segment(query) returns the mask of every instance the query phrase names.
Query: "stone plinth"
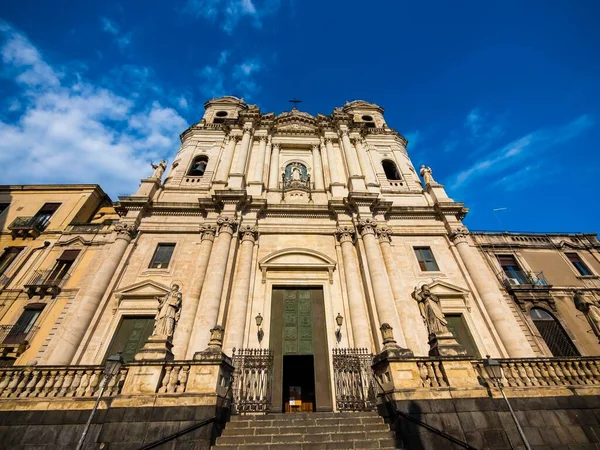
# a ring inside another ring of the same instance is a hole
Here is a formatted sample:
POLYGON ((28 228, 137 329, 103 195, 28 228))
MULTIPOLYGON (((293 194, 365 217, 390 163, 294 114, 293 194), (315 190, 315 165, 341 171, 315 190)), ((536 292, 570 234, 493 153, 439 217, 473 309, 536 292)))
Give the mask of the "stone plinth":
POLYGON ((429 354, 431 356, 466 356, 467 352, 465 348, 457 342, 452 333, 433 333, 429 335, 429 343, 430 347, 429 354))
POLYGON ((187 383, 186 392, 189 393, 210 394, 220 396, 226 396, 233 374, 233 367, 231 358, 219 351, 206 351, 204 352, 197 352, 194 356, 194 364, 191 365, 187 383))
POLYGON ((161 336, 151 336, 141 350, 135 355, 134 359, 137 361, 172 361, 174 358, 172 351, 173 346, 171 337, 161 336))
POLYGON ((127 374, 122 390, 122 394, 154 394, 157 392, 160 385, 163 372, 163 365, 159 363, 157 364, 131 365, 127 374))

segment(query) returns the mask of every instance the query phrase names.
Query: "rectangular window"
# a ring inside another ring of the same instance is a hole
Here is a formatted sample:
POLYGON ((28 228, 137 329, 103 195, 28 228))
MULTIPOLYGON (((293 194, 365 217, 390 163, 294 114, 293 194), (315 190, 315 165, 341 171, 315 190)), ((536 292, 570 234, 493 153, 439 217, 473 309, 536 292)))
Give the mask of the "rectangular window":
POLYGON ((4 273, 8 269, 12 263, 17 257, 21 251, 23 247, 6 247, 4 251, 0 257, 0 275, 4 273))
POLYGON ((575 267, 581 276, 589 276, 593 275, 589 268, 586 265, 581 259, 577 253, 566 253, 566 255, 569 260, 575 267))
POLYGON ((460 345, 466 348, 468 356, 479 358, 481 357, 478 351, 474 341, 462 315, 459 314, 453 315, 446 314, 445 317, 448 323, 447 325, 449 330, 460 345))
POLYGON ((35 222, 38 227, 42 230, 46 228, 51 217, 58 208, 60 207, 61 203, 45 203, 39 211, 35 215, 35 222))
POLYGON ((153 331, 154 323, 154 317, 150 316, 138 316, 134 317, 123 317, 107 353, 106 358, 122 351, 121 355, 125 363, 133 361, 135 355, 143 346, 153 331))
POLYGON ((69 270, 72 266, 77 257, 81 250, 65 250, 59 257, 49 276, 49 280, 59 281, 63 279, 67 274, 69 270))
POLYGON ((151 262, 149 268, 161 268, 163 269, 168 268, 175 246, 175 244, 168 243, 164 244, 162 243, 157 246, 155 251, 151 262))
POLYGON ((431 250, 430 247, 415 247, 414 249, 416 254, 419 265, 422 271, 439 271, 439 269, 431 250))
POLYGON ((8 344, 18 344, 24 341, 27 337, 42 311, 44 304, 32 304, 25 309, 15 324, 12 326, 3 343, 8 344))
POLYGON ((10 203, 0 203, 0 215, 9 207, 10 203))
POLYGON ((521 268, 513 255, 496 255, 504 272, 510 284, 515 285, 528 284, 529 280, 525 272, 521 268))

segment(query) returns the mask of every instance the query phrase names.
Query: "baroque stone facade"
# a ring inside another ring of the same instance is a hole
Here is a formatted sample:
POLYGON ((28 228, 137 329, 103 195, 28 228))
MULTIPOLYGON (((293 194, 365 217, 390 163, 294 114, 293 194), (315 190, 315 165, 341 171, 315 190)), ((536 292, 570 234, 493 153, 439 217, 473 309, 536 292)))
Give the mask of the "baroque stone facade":
MULTIPOLYGON (((60 247, 82 247, 81 265, 68 265, 70 298, 55 306, 36 336, 20 337, 21 350, 4 353, 4 365, 15 364, 0 377, 0 396, 32 401, 40 396, 62 398, 54 407, 89 408, 102 376, 99 368, 110 354, 121 352, 127 364, 109 386, 112 407, 149 409, 179 404, 208 407, 220 404, 232 387, 239 411, 337 411, 351 408, 340 370, 372 369, 386 401, 499 395, 484 374, 480 359, 487 354, 502 361, 508 389, 517 396, 595 395, 599 380, 598 356, 600 245, 595 235, 529 235, 469 232, 462 222, 469 209, 450 198, 425 165, 417 172, 408 155, 406 138, 386 124, 382 107, 363 101, 348 102, 327 115, 312 116, 295 108, 275 116, 232 96, 207 101, 203 118, 181 134, 181 146, 172 163, 153 164, 136 192, 111 205, 97 187, 93 193, 103 201, 80 200, 62 220, 70 226, 29 231, 15 226, 17 187, 0 190, 0 201, 9 205, 2 235, 3 249, 18 245, 35 246, 52 237, 45 255, 21 266, 5 251, 2 292, 1 323, 11 328, 29 305, 62 295, 26 284, 33 271, 46 267, 60 247), (244 365, 260 375, 253 395, 243 394, 231 380, 233 370, 244 365), (101 210, 111 219, 97 226, 101 210), (78 398, 77 402, 65 402, 65 396, 78 398)), ((88 187, 47 187, 25 202, 31 213, 46 200, 57 202, 60 190, 87 192, 88 187)), ((0 401, 0 408, 19 408, 19 401, 0 401)))

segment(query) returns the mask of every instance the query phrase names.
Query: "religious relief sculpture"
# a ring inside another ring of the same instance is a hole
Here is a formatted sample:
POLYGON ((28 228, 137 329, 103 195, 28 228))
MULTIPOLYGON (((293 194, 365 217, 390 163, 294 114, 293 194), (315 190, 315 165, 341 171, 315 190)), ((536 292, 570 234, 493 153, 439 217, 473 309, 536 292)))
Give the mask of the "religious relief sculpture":
POLYGON ((432 174, 432 170, 431 168, 424 165, 422 165, 420 169, 420 173, 424 180, 426 185, 435 184, 436 184, 435 180, 433 178, 432 174))
POLYGON ((592 330, 600 342, 600 308, 596 302, 590 301, 586 299, 581 291, 576 291, 573 299, 575 306, 578 310, 582 312, 588 321, 592 330))
POLYGON ((161 297, 157 297, 157 300, 159 300, 158 313, 155 319, 155 323, 152 336, 165 336, 169 338, 173 336, 176 324, 179 319, 182 300, 182 295, 179 291, 179 287, 177 284, 173 284, 170 292, 161 297))
POLYGON ((307 172, 307 168, 302 164, 298 162, 292 162, 286 166, 283 176, 283 188, 287 190, 288 189, 306 189, 310 190, 310 176, 307 172))
POLYGON ((152 176, 151 177, 152 179, 161 180, 163 174, 166 169, 167 165, 165 160, 161 160, 159 164, 155 164, 151 162, 151 165, 154 170, 154 172, 152 176))

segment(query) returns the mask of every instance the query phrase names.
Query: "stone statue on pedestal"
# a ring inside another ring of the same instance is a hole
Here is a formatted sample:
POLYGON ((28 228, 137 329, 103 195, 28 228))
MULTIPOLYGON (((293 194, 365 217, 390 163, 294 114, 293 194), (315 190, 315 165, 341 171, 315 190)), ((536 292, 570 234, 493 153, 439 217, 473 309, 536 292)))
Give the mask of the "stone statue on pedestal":
POLYGON ((159 302, 158 313, 156 317, 152 336, 165 336, 171 338, 174 333, 176 323, 179 319, 182 300, 182 295, 179 291, 179 287, 177 284, 173 284, 171 291, 163 297, 156 297, 159 302))
POLYGON ((436 183, 432 175, 432 168, 428 167, 423 164, 420 169, 420 173, 424 180, 426 185, 432 184, 436 183))
POLYGON ((579 311, 583 312, 585 316, 589 323, 592 330, 598 339, 600 340, 600 309, 598 305, 594 302, 587 300, 584 296, 581 291, 576 291, 573 299, 575 306, 579 311))
POLYGON ((154 174, 150 177, 153 179, 161 180, 163 174, 166 169, 167 165, 165 160, 161 160, 159 164, 155 164, 151 162, 151 165, 154 170, 154 174))

